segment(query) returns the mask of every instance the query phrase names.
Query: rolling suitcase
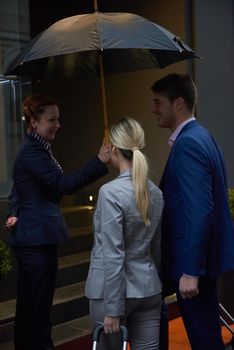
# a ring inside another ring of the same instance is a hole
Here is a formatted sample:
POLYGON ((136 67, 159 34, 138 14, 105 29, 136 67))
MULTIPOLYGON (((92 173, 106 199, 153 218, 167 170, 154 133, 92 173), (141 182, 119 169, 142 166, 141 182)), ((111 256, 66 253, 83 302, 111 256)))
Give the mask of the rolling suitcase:
POLYGON ((220 316, 220 319, 221 321, 229 331, 232 335, 232 339, 230 345, 231 345, 233 350, 234 350, 234 331, 232 327, 229 325, 234 323, 234 319, 230 314, 224 307, 221 303, 219 303, 220 309, 221 310, 223 315, 220 316))
MULTIPOLYGON (((93 342, 93 346, 92 350, 96 350, 97 346, 98 343, 100 338, 100 334, 104 331, 104 326, 102 325, 98 325, 94 328, 92 338, 93 342)), ((128 344, 128 331, 126 327, 122 325, 120 327, 121 336, 121 340, 123 344, 123 350, 127 350, 128 344)))

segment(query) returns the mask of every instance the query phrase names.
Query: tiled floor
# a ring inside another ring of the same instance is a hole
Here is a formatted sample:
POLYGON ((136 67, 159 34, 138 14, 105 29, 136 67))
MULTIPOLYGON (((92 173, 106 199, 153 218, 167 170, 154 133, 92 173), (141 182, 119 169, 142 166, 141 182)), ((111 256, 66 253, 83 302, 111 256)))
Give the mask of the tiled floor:
POLYGON ((63 324, 58 326, 55 326, 53 329, 52 335, 55 345, 58 345, 64 342, 64 340, 68 341, 88 334, 90 333, 90 325, 89 316, 85 316, 85 317, 80 318, 63 324))

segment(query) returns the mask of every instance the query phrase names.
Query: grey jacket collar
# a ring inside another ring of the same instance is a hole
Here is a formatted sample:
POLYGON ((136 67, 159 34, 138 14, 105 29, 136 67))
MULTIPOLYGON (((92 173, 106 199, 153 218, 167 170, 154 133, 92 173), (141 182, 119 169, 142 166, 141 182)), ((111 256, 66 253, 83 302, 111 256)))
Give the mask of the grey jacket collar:
POLYGON ((129 169, 127 170, 126 170, 123 172, 119 174, 118 178, 125 177, 127 177, 131 176, 131 170, 129 169))

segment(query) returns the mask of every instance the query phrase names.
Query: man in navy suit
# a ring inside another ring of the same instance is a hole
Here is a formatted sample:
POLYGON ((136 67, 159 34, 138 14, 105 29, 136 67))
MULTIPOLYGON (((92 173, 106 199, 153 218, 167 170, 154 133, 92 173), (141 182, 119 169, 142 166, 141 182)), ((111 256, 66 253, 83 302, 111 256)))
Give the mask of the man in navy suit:
POLYGON ((190 343, 193 350, 219 350, 224 349, 219 318, 219 308, 216 285, 217 277, 225 271, 234 269, 234 231, 228 203, 226 176, 224 162, 221 150, 209 132, 196 121, 194 113, 197 96, 197 90, 193 80, 187 75, 171 74, 156 82, 152 87, 153 95, 153 111, 157 119, 158 126, 162 128, 169 128, 172 133, 169 140, 171 151, 162 177, 160 186, 163 192, 165 203, 162 226, 162 276, 166 293, 176 292, 178 303, 190 343))

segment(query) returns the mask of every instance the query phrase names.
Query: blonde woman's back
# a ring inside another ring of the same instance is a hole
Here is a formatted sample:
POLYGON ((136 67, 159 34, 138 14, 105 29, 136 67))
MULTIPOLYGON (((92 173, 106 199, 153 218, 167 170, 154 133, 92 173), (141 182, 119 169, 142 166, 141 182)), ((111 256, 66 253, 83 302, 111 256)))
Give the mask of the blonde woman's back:
MULTIPOLYGON (((150 181, 148 181, 151 206, 151 225, 145 225, 136 204, 135 195, 130 172, 126 171, 110 182, 106 184, 100 189, 97 207, 94 217, 95 242, 91 257, 91 264, 96 272, 89 274, 86 286, 86 293, 89 298, 100 298, 104 297, 104 261, 118 261, 118 256, 121 250, 124 255, 125 283, 125 296, 128 298, 137 298, 146 297, 157 294, 161 292, 161 283, 158 276, 157 269, 160 262, 160 248, 161 242, 160 223, 163 206, 163 199, 161 191, 150 181), (99 288, 94 288, 98 280, 99 288)), ((122 278, 121 273, 116 280, 117 285, 122 278)), ((111 284, 111 288, 114 289, 116 285, 111 284)), ((108 295, 107 289, 105 292, 108 295)))

